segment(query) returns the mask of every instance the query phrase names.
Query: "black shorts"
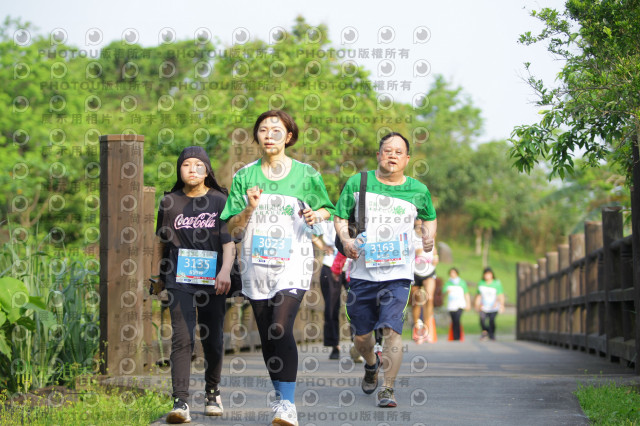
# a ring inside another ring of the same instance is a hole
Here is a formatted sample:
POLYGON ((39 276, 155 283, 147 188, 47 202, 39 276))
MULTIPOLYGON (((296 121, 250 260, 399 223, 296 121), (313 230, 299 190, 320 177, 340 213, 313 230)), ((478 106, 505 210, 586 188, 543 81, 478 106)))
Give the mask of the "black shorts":
POLYGON ((423 286, 423 281, 426 279, 431 278, 436 279, 436 273, 435 269, 432 273, 427 276, 423 277, 418 276, 414 274, 414 285, 417 286, 423 286))

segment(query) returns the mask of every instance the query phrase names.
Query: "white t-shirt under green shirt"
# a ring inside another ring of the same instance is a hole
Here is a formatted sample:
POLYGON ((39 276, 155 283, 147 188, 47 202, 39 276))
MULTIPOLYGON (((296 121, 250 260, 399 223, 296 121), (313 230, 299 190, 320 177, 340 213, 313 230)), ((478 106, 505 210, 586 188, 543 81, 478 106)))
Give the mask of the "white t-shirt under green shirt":
POLYGON ((243 235, 240 263, 244 295, 251 299, 258 300, 270 299, 279 291, 289 289, 309 290, 315 262, 311 240, 311 232, 299 214, 301 209, 298 200, 302 200, 313 210, 324 208, 333 213, 334 207, 329 198, 321 176, 318 172, 309 165, 293 160, 291 169, 285 177, 277 181, 268 179, 261 170, 261 160, 257 160, 238 170, 234 176, 227 202, 221 216, 222 220, 226 220, 240 213, 247 205, 247 189, 257 186, 263 189, 258 206, 253 212, 243 235))

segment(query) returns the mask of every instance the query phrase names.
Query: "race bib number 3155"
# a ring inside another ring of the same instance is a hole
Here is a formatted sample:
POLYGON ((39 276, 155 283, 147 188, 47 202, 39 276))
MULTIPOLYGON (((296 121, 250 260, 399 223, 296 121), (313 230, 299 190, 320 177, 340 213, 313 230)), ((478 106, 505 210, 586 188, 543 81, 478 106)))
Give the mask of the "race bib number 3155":
POLYGON ((215 285, 216 270, 217 262, 217 252, 205 250, 179 249, 177 270, 176 277, 176 282, 186 284, 194 284, 215 285))

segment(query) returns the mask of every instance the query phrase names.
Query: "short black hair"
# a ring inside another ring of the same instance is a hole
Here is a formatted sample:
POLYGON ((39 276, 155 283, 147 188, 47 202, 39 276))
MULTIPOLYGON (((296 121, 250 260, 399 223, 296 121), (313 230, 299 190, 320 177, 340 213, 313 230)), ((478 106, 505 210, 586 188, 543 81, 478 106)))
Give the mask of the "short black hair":
POLYGON ((485 267, 483 271, 483 277, 485 273, 490 272, 492 274, 492 278, 495 279, 496 279, 495 273, 494 272, 491 267, 485 267))
POLYGON ((407 155, 409 155, 410 149, 410 147, 408 139, 401 134, 397 132, 391 132, 381 138, 379 144, 379 152, 381 149, 383 144, 389 139, 395 136, 397 136, 401 138, 405 143, 407 150, 407 155))
POLYGON ((284 111, 280 110, 270 110, 261 114, 256 121, 253 128, 253 133, 254 141, 258 144, 258 131, 259 127, 263 120, 267 118, 273 117, 278 118, 281 120, 287 131, 287 132, 292 134, 291 139, 285 144, 285 148, 293 145, 297 142, 298 138, 299 129, 294 120, 289 114, 284 111))

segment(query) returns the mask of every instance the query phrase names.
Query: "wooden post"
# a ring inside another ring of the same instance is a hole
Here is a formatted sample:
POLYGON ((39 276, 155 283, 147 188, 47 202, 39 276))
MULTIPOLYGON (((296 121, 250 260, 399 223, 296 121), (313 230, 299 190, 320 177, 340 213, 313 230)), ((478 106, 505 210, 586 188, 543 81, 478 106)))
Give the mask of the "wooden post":
POLYGON ((525 268, 528 266, 524 263, 520 261, 517 265, 516 277, 517 281, 517 289, 516 318, 517 322, 516 327, 516 339, 520 340, 524 325, 524 318, 522 314, 525 294, 527 293, 525 278, 525 268))
POLYGON ((143 283, 144 278, 143 255, 143 234, 142 230, 143 212, 143 147, 144 135, 102 135, 100 139, 100 236, 100 315, 101 349, 104 362, 101 369, 103 374, 118 375, 128 375, 142 373, 144 364, 143 353, 140 349, 143 331, 143 283))
POLYGON ((157 357, 153 350, 153 341, 152 306, 153 305, 151 296, 145 287, 148 289, 149 282, 146 280, 151 277, 152 271, 153 254, 155 239, 155 187, 144 186, 143 189, 143 215, 142 219, 143 239, 143 260, 144 264, 143 293, 143 342, 144 363, 146 371, 157 361, 157 357))
POLYGON ((571 342, 573 347, 579 347, 583 345, 585 341, 585 327, 586 301, 584 297, 583 276, 583 266, 575 264, 578 260, 583 258, 585 254, 585 241, 584 234, 574 234, 569 236, 569 243, 570 247, 569 254, 572 267, 570 275, 570 299, 571 313, 569 327, 569 331, 571 335, 571 342))
POLYGON ((635 135, 633 142, 633 171, 631 197, 632 223, 632 239, 633 261, 633 279, 635 290, 634 304, 635 312, 635 353, 636 357, 635 364, 635 370, 636 374, 640 374, 640 282, 640 156, 638 146, 638 139, 635 135))
POLYGON ((528 339, 532 339, 533 334, 537 334, 539 331, 538 314, 531 309, 538 308, 538 264, 528 264, 526 271, 527 286, 528 290, 527 297, 527 308, 529 311, 527 322, 528 339))
POLYGON ((558 273, 558 252, 548 252, 546 256, 547 260, 547 272, 546 276, 547 298, 547 305, 545 308, 547 320, 547 342, 552 342, 557 343, 558 336, 557 335, 557 310, 554 306, 553 308, 549 305, 557 303, 557 278, 551 275, 558 273))
POLYGON ((586 340, 585 347, 590 351, 594 351, 599 350, 601 346, 599 342, 600 326, 600 320, 601 312, 597 298, 599 289, 598 286, 598 258, 591 255, 602 246, 602 222, 588 221, 585 224, 585 249, 586 253, 585 266, 585 294, 587 306, 586 317, 586 340))
POLYGON ((614 254, 610 244, 622 237, 623 233, 622 213, 620 207, 607 207, 602 210, 603 234, 603 245, 604 251, 603 255, 604 263, 604 309, 605 313, 604 318, 605 322, 604 326, 606 342, 606 352, 610 360, 616 361, 618 358, 612 355, 611 340, 620 335, 622 327, 622 315, 621 302, 613 303, 610 299, 610 293, 616 286, 615 279, 616 275, 614 254))
POLYGON ((537 301, 537 320, 538 340, 542 342, 542 335, 548 331, 548 326, 546 322, 546 316, 543 310, 543 306, 547 304, 548 300, 546 296, 546 291, 547 283, 546 285, 547 271, 547 258, 539 258, 537 272, 538 276, 537 283, 538 294, 537 301))
POLYGON ((569 244, 558 244, 558 269, 562 274, 556 279, 557 289, 557 301, 562 304, 558 308, 558 329, 559 337, 563 345, 569 345, 569 337, 568 333, 569 327, 570 306, 566 303, 569 296, 569 292, 568 288, 569 284, 569 271, 567 270, 569 267, 569 244))
MULTIPOLYGON (((569 244, 559 244, 558 247, 558 265, 559 271, 563 271, 570 266, 569 244)), ((558 301, 564 301, 569 297, 567 276, 566 271, 558 281, 558 291, 557 293, 558 301)))

